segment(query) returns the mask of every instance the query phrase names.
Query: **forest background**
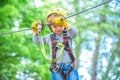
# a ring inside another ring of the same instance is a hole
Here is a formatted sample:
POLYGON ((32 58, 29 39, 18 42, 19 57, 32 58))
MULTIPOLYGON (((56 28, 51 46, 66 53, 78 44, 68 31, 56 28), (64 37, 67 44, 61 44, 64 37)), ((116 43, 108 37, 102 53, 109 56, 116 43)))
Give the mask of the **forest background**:
MULTIPOLYGON (((46 17, 48 12, 52 9, 56 8, 60 8, 64 10, 67 14, 68 16, 76 13, 96 5, 101 3, 104 1, 108 1, 106 0, 0 0, 0 35, 0 48, 0 80, 51 80, 51 75, 49 69, 50 63, 46 60, 41 51, 41 46, 39 45, 35 45, 32 41, 32 31, 30 30, 23 31, 10 34, 3 34, 4 32, 8 32, 27 29, 30 29, 32 24, 35 20, 42 20, 45 24, 46 22, 46 17)), ((72 26, 76 27, 78 31, 78 35, 76 39, 73 40, 73 46, 75 55, 76 53, 77 66, 79 74, 79 78, 82 80, 119 80, 120 78, 120 0, 113 0, 110 2, 105 4, 94 9, 72 17, 68 18, 67 20, 72 26)), ((43 31, 42 36, 49 34, 51 32, 47 26, 45 26, 43 31)), ((49 46, 45 46, 47 53, 48 57, 49 55, 49 46)))

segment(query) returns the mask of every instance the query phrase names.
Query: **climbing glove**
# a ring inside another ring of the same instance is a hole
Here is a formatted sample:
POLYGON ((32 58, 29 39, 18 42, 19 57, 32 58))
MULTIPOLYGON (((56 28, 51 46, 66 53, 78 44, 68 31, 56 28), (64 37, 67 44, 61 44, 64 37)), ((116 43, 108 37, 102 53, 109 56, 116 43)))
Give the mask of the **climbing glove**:
POLYGON ((59 26, 66 27, 68 23, 61 17, 57 17, 53 22, 54 24, 59 26))
POLYGON ((40 30, 39 24, 41 24, 41 21, 39 20, 35 21, 34 21, 32 25, 32 30, 34 33, 38 33, 40 30))

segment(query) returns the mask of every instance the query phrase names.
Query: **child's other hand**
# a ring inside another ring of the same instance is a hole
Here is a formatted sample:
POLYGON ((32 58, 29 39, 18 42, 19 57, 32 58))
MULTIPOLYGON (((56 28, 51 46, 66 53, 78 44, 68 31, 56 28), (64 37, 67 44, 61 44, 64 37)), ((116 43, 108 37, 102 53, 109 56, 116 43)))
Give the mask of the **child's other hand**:
POLYGON ((61 18, 63 17, 58 17, 52 22, 56 25, 66 27, 68 23, 63 19, 61 18))
POLYGON ((38 24, 42 22, 39 20, 36 21, 34 21, 32 25, 32 30, 34 34, 38 34, 39 33, 38 24))

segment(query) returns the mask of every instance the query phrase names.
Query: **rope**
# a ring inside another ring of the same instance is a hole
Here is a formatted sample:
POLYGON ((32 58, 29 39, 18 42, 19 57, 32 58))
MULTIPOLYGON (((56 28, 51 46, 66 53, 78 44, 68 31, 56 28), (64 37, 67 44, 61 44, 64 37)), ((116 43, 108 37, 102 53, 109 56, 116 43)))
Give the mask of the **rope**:
MULTIPOLYGON (((69 18, 77 15, 85 12, 95 8, 105 4, 111 2, 113 0, 109 0, 107 1, 102 3, 95 6, 89 8, 82 11, 69 16, 68 16, 65 18, 63 19, 68 19, 69 18)), ((25 29, 23 30, 14 31, 8 32, 0 33, 0 35, 12 34, 13 33, 25 31, 30 30, 32 29, 25 29)), ((47 26, 54 23, 47 23, 49 24, 45 24, 44 26, 47 26)))
POLYGON ((0 33, 0 35, 5 35, 14 33, 19 32, 30 30, 33 30, 31 29, 28 28, 28 29, 19 30, 15 31, 8 32, 0 33))
POLYGON ((67 18, 63 18, 66 19, 72 17, 85 12, 95 8, 99 6, 103 5, 112 1, 113 0, 108 0, 110 1, 107 1, 97 5, 90 8, 84 10, 80 12, 74 14, 66 17, 67 18))

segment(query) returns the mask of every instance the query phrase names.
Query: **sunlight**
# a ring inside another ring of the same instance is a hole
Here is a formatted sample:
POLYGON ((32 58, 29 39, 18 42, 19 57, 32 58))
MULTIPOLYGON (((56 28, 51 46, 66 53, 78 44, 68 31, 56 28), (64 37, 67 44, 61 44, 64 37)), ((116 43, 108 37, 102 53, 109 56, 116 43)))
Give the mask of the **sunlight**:
POLYGON ((49 0, 52 2, 50 3, 55 3, 59 1, 57 0, 49 0))
MULTIPOLYGON (((79 75, 84 76, 82 77, 86 79, 84 80, 90 80, 91 77, 90 76, 85 68, 80 68, 78 69, 79 75)), ((83 80, 83 79, 82 78, 82 80, 83 80)))
POLYGON ((102 62, 103 68, 103 72, 105 72, 107 68, 105 67, 109 64, 108 63, 105 57, 103 57, 102 62))
POLYGON ((31 60, 23 57, 21 59, 21 64, 25 65, 32 62, 31 61, 31 60))
POLYGON ((87 49, 82 49, 82 52, 79 58, 80 60, 80 66, 82 66, 78 69, 79 75, 83 77, 81 77, 82 79, 83 80, 84 80, 83 78, 85 78, 85 80, 89 80, 91 79, 89 78, 91 78, 89 73, 88 72, 88 67, 89 69, 92 64, 91 59, 91 58, 93 54, 93 52, 91 51, 85 50, 87 49))
POLYGON ((113 0, 109 5, 110 10, 116 12, 116 11, 120 11, 120 2, 116 0, 117 1, 113 0))
POLYGON ((18 20, 14 20, 14 24, 15 26, 11 29, 14 31, 20 30, 19 29, 19 21, 18 20))
POLYGON ((43 2, 39 0, 34 0, 35 7, 38 7, 36 8, 44 6, 44 2, 43 2))

